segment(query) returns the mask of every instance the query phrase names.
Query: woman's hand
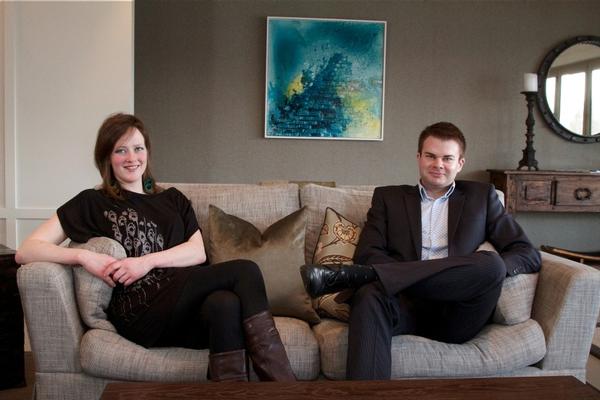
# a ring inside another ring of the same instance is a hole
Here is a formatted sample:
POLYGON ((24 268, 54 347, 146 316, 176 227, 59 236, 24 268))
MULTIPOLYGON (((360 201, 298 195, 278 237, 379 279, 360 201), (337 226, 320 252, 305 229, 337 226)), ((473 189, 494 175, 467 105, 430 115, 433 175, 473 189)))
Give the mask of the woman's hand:
POLYGON ((110 279, 112 276, 112 281, 121 283, 125 286, 128 286, 147 274, 153 267, 141 257, 131 257, 115 261, 109 265, 107 267, 104 273, 110 279))
POLYGON ((203 263, 207 260, 202 237, 199 229, 185 242, 166 250, 153 253, 146 254, 140 257, 130 257, 115 261, 106 267, 104 272, 104 276, 116 282, 122 283, 124 286, 128 286, 144 276, 154 268, 186 267, 203 263))
POLYGON ((108 255, 92 252, 93 251, 83 250, 79 256, 79 262, 83 268, 90 273, 106 282, 109 286, 114 287, 116 286, 114 282, 110 277, 106 275, 106 271, 109 266, 117 260, 113 257, 108 255))

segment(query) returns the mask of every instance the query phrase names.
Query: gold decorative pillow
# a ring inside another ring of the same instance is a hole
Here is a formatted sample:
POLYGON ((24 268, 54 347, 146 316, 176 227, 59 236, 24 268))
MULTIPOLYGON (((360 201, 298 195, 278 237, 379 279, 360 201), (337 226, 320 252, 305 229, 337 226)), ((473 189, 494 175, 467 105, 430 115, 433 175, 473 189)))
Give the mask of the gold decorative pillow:
MULTIPOLYGON (((346 218, 328 206, 325 213, 325 217, 317 243, 313 259, 313 264, 352 264, 354 254, 361 230, 359 226, 346 218)), ((325 317, 331 317, 344 321, 348 321, 350 308, 348 304, 342 302, 348 294, 334 293, 322 296, 314 300, 313 304, 319 315, 325 317)))
POLYGON ((305 233, 307 216, 304 208, 294 212, 269 226, 262 234, 253 224, 240 218, 226 213, 214 205, 209 205, 209 226, 211 234, 209 240, 208 250, 209 258, 212 263, 218 263, 236 259, 245 259, 253 261, 260 267, 265 283, 267 295, 272 315, 300 318, 310 323, 317 323, 321 320, 312 306, 311 300, 304 288, 298 269, 304 262, 305 233))

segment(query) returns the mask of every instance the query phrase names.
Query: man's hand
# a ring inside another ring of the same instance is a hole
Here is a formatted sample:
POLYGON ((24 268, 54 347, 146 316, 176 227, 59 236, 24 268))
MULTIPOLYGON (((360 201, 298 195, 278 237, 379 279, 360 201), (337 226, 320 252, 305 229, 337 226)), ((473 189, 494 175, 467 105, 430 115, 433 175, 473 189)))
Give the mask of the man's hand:
POLYGON ((81 266, 86 269, 89 273, 101 279, 105 282, 111 287, 115 287, 115 284, 112 279, 105 274, 106 268, 117 260, 113 257, 105 254, 96 253, 91 251, 86 250, 81 253, 79 258, 81 266))
POLYGON ((115 261, 109 265, 107 267, 104 273, 109 279, 112 277, 112 281, 121 283, 125 286, 128 286, 147 274, 152 268, 149 263, 144 261, 141 257, 131 257, 115 261))

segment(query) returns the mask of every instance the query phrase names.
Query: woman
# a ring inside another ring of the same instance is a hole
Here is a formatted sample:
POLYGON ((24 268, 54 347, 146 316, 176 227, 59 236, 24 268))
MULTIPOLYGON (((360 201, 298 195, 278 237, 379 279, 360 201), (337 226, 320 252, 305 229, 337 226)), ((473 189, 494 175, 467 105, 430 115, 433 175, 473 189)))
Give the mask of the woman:
POLYGON ((173 188, 164 190, 155 184, 149 166, 151 149, 150 140, 141 120, 134 116, 120 113, 108 117, 99 129, 95 149, 95 162, 102 178, 101 187, 83 191, 58 209, 56 214, 38 228, 19 248, 15 259, 21 264, 37 261, 47 261, 81 266, 114 288, 107 315, 122 336, 145 347, 174 346, 209 349, 209 374, 212 381, 247 380, 245 349, 249 353, 258 377, 262 380, 293 381, 295 377, 268 308, 264 283, 259 268, 252 261, 236 260, 213 266, 203 265, 207 260, 202 237, 191 203, 181 192, 173 188), (109 237, 121 242, 128 256, 120 260, 83 249, 73 249, 59 246, 67 237, 76 242, 84 242, 99 235, 109 237))

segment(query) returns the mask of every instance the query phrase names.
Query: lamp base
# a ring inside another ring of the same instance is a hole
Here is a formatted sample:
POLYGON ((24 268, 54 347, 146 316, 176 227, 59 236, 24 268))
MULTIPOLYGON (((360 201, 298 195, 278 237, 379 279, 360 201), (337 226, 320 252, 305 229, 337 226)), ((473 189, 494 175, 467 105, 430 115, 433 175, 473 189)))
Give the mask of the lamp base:
POLYGON ((525 91, 527 92, 520 92, 524 94, 526 99, 528 112, 526 123, 527 130, 526 137, 526 148, 522 150, 523 154, 523 158, 519 162, 517 170, 519 170, 526 167, 529 170, 539 170, 537 161, 535 158, 535 151, 533 147, 533 138, 534 136, 533 129, 535 122, 533 114, 533 109, 534 103, 537 93, 525 91))
POLYGON ((518 165, 517 170, 525 169, 530 170, 528 171, 534 170, 538 171, 539 169, 537 161, 534 158, 533 163, 526 159, 523 159, 519 162, 519 167, 518 165))

